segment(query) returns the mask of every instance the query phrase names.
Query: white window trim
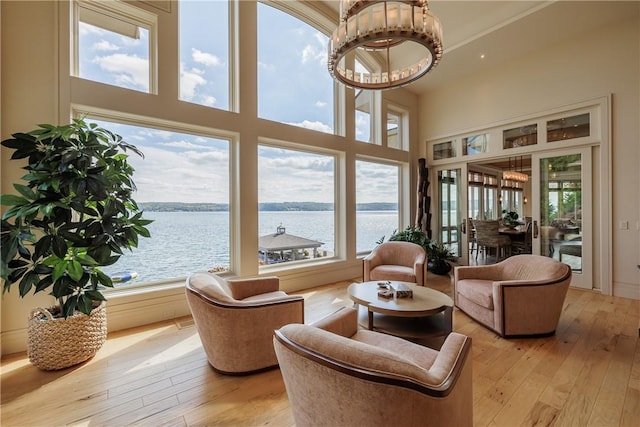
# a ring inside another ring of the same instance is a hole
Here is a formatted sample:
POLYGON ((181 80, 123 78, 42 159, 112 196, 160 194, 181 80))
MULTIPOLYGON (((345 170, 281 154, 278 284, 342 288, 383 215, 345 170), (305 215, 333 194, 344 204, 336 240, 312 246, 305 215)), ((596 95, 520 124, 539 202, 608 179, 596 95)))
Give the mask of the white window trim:
POLYGON ((72 21, 72 27, 73 31, 71 48, 72 50, 70 72, 72 76, 79 77, 79 45, 78 47, 79 35, 80 9, 83 8, 97 12, 148 30, 149 34, 149 86, 148 93, 154 94, 158 94, 158 63, 157 59, 158 55, 158 17, 154 14, 120 1, 106 0, 98 2, 94 1, 78 0, 73 2, 72 21))

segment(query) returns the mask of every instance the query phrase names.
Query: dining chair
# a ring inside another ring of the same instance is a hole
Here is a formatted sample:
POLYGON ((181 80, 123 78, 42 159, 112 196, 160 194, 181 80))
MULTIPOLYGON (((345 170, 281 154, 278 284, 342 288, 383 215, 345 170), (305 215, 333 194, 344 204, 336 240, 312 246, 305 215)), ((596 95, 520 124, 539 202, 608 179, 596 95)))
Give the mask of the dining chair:
POLYGON ((470 256, 472 256, 475 249, 477 252, 477 242, 475 228, 472 218, 468 218, 468 226, 469 234, 468 232, 469 239, 468 244, 469 246, 470 256))
POLYGON ((521 240, 513 240, 511 244, 511 249, 512 253, 519 254, 532 254, 532 222, 527 222, 525 226, 525 232, 521 240))
POLYGON ((511 240, 508 236, 499 234, 500 220, 475 220, 474 224, 476 232, 476 245, 477 243, 476 259, 481 248, 485 250, 485 254, 489 254, 489 249, 496 248, 496 259, 500 259, 505 258, 511 255, 511 240))

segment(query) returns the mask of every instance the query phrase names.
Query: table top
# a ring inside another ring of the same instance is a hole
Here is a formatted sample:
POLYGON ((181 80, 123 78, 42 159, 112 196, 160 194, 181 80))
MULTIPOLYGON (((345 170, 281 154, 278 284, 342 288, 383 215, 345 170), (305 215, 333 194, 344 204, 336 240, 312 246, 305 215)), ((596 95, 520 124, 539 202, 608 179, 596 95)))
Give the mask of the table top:
POLYGON ((499 228, 499 232, 500 234, 511 235, 517 235, 526 234, 526 227, 523 225, 519 225, 514 228, 506 227, 501 227, 499 228))
POLYGON ((348 291, 350 297, 354 302, 368 307, 370 311, 378 313, 406 317, 420 317, 438 313, 444 310, 448 307, 453 307, 453 302, 451 298, 443 293, 427 287, 419 286, 414 283, 391 281, 390 285, 399 284, 403 284, 409 287, 413 292, 413 298, 383 298, 378 295, 379 288, 378 283, 390 283, 383 281, 369 281, 371 282, 353 283, 349 286, 348 291))

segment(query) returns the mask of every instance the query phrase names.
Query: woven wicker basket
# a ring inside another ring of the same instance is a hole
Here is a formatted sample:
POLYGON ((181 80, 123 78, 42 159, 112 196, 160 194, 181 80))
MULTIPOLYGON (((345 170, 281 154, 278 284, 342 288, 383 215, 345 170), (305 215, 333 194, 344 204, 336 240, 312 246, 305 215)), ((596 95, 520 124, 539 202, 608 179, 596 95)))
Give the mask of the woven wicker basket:
POLYGON ((106 305, 103 301, 98 307, 94 308, 89 316, 82 313, 77 313, 67 318, 53 318, 50 310, 37 308, 30 313, 28 325, 28 356, 32 364, 43 370, 56 370, 72 366, 85 361, 93 357, 106 341, 107 331, 106 305))

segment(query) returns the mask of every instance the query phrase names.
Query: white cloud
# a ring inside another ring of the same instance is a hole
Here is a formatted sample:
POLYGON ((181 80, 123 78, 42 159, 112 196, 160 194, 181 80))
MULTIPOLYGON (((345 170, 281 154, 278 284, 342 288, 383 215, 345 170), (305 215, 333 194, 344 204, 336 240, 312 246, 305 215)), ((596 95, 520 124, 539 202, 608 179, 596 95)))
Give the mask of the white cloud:
POLYGON ((314 105, 319 108, 323 108, 327 106, 328 105, 327 102, 321 101, 317 101, 314 105))
POLYGON ((179 148, 184 148, 193 150, 196 149, 200 149, 207 146, 203 145, 197 144, 195 144, 192 142, 183 140, 179 140, 177 141, 172 141, 165 143, 161 143, 160 145, 164 147, 179 148))
POLYGON ((318 61, 322 63, 326 61, 326 51, 323 49, 321 49, 317 46, 311 45, 309 44, 305 46, 302 52, 302 64, 306 63, 310 61, 318 61))
POLYGON ((305 128, 322 132, 327 133, 333 133, 333 128, 330 126, 319 121, 315 121, 303 120, 302 122, 296 123, 290 123, 292 122, 286 123, 291 125, 305 128))
POLYGON ((114 44, 110 42, 105 40, 100 40, 102 41, 97 42, 92 45, 92 49, 98 51, 116 51, 120 49, 119 47, 114 44))
POLYGON ((318 42, 320 44, 324 46, 326 46, 328 42, 328 37, 320 32, 316 32, 314 35, 314 37, 318 42))
POLYGON ((273 64, 266 63, 258 61, 258 67, 264 70, 273 70, 275 69, 275 65, 273 64))
POLYGON ((124 84, 129 83, 141 88, 146 91, 149 86, 149 64, 147 59, 141 58, 136 56, 123 54, 115 54, 106 56, 98 56, 91 61, 98 64, 104 71, 114 74, 116 81, 120 84, 124 84))
POLYGON ((217 101, 217 99, 213 96, 208 96, 204 95, 202 96, 201 97, 201 104, 206 106, 210 106, 211 107, 216 105, 217 101))
MULTIPOLYGON (((134 156, 130 157, 131 163, 135 170, 134 177, 137 187, 136 200, 140 202, 151 201, 198 202, 228 202, 228 155, 224 152, 213 150, 206 150, 201 146, 196 146, 187 151, 176 152, 165 149, 157 145, 148 145, 141 148, 145 155, 145 160, 139 159, 134 156)), ((170 146, 182 144, 188 145, 187 141, 177 141, 170 146)))
POLYGON ((191 100, 194 98, 198 85, 203 85, 207 83, 207 81, 203 76, 202 78, 203 71, 193 68, 187 71, 184 67, 184 64, 181 63, 180 93, 180 99, 191 100))
POLYGON ((194 48, 192 48, 192 57, 195 62, 208 66, 212 67, 224 65, 223 64, 222 60, 218 57, 212 54, 204 52, 194 48))

